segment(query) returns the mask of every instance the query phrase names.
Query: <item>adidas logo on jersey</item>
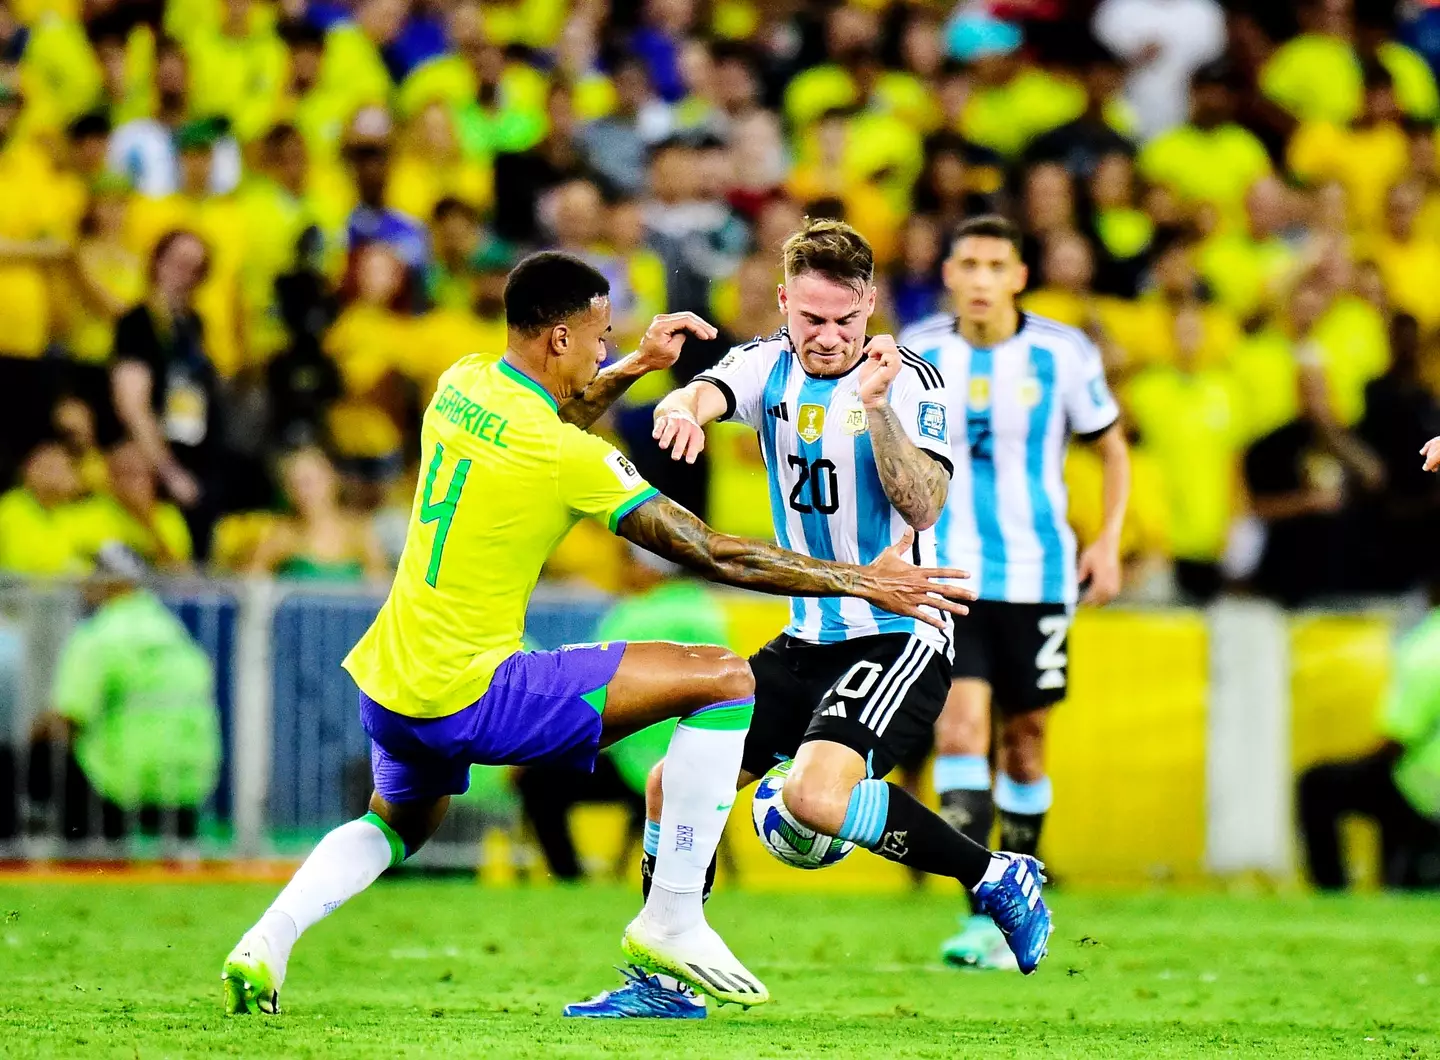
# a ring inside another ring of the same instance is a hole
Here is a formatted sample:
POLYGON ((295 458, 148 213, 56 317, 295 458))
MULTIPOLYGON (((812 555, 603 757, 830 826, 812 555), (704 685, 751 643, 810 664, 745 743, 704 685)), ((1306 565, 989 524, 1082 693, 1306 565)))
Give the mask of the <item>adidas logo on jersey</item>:
POLYGON ((734 971, 725 972, 715 968, 706 968, 689 962, 686 966, 698 977, 715 989, 728 992, 751 993, 758 995, 762 993, 758 985, 741 973, 734 971))
POLYGON ((786 404, 782 403, 766 408, 766 415, 787 422, 789 421, 789 416, 786 404))

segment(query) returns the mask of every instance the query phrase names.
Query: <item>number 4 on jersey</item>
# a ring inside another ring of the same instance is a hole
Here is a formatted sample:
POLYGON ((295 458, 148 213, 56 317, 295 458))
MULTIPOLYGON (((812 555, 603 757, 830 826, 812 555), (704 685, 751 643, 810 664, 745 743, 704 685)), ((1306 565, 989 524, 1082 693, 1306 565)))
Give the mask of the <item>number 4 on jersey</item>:
POLYGON ((425 580, 432 588, 436 587, 444 548, 453 520, 456 507, 470 470, 471 460, 467 458, 459 461, 456 465, 443 499, 437 502, 431 500, 436 479, 444 458, 444 445, 437 442, 432 459, 428 467, 422 494, 419 520, 421 524, 437 523, 425 580))

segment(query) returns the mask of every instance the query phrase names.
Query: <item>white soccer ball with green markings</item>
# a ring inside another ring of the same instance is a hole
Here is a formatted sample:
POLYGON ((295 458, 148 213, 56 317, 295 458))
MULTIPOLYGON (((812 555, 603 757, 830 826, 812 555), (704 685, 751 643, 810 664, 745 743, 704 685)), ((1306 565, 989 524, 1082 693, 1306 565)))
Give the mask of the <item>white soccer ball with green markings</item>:
POLYGON ((856 849, 853 843, 817 832, 798 822, 787 809, 782 798, 782 789, 794 762, 787 760, 770 769, 757 785, 752 802, 752 818, 757 836, 772 856, 790 866, 803 869, 820 869, 836 864, 856 849))

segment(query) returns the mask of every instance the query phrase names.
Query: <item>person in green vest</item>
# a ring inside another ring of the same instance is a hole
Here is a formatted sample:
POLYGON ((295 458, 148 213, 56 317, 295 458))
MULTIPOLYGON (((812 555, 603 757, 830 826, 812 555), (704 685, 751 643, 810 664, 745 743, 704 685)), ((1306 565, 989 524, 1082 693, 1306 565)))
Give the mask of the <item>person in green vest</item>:
POLYGON ((147 836, 170 831, 182 840, 196 836, 200 809, 216 787, 221 751, 212 662, 173 613, 143 585, 145 564, 129 547, 111 542, 100 550, 93 573, 84 584, 85 601, 94 611, 76 627, 61 652, 52 689, 52 709, 36 721, 32 749, 31 800, 50 801, 54 762, 64 758, 62 822, 67 839, 90 835, 89 809, 94 795, 100 798, 102 835, 112 839, 123 837, 132 818, 147 836))
POLYGON ((1308 769, 1298 780, 1297 807, 1311 880, 1322 890, 1342 890, 1349 884, 1339 845, 1339 820, 1354 813, 1372 819, 1379 827, 1381 839, 1381 876, 1384 887, 1440 887, 1440 570, 1430 576, 1431 612, 1421 624, 1401 641, 1396 650, 1390 688, 1379 719, 1383 741, 1378 750, 1357 759, 1325 762, 1308 769))
MULTIPOLYGON (((628 807, 632 831, 638 834, 645 821, 645 785, 650 769, 665 756, 676 721, 672 719, 649 727, 618 741, 601 755, 591 775, 553 767, 529 767, 516 781, 527 817, 553 876, 571 881, 583 876, 568 825, 568 810, 577 803, 618 802, 628 807)), ((601 620, 596 635, 598 641, 664 640, 685 644, 727 644, 726 619, 713 592, 665 560, 633 548, 628 551, 622 578, 626 594, 601 620)), ((619 865, 627 865, 630 859, 622 855, 619 865)))

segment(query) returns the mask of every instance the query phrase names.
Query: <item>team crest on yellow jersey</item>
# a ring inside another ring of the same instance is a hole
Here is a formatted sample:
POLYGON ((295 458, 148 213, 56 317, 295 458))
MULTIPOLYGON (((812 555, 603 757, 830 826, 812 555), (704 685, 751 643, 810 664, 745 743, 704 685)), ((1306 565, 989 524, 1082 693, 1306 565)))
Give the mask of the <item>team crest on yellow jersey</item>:
POLYGON ((820 439, 824 430, 826 414, 826 408, 821 405, 808 403, 799 405, 797 420, 797 433, 806 443, 814 443, 820 439))
POLYGON ((855 407, 846 412, 845 426, 846 433, 852 436, 858 436, 865 433, 869 427, 864 407, 855 407))
POLYGON ((970 380, 968 400, 969 407, 976 411, 983 411, 989 408, 991 403, 991 385, 989 377, 975 377, 970 380))

